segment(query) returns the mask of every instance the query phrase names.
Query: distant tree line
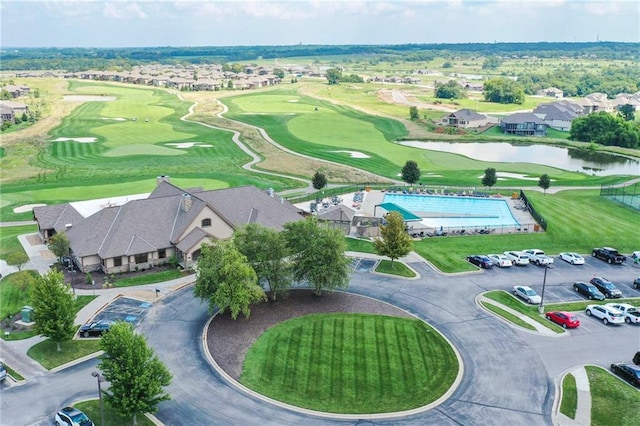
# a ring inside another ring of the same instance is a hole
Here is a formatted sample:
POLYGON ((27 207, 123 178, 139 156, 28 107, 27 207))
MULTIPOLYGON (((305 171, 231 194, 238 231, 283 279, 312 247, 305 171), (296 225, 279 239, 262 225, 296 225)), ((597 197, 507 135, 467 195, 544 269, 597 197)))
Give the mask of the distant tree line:
POLYGON ((482 56, 492 58, 486 65, 489 70, 495 65, 494 59, 500 57, 525 56, 541 58, 574 57, 591 57, 601 59, 637 59, 639 43, 605 42, 593 43, 482 43, 371 45, 306 45, 284 46, 208 46, 186 47, 108 48, 4 48, 0 65, 0 70, 55 70, 80 71, 89 69, 108 70, 118 66, 124 68, 147 63, 180 64, 220 63, 294 57, 315 57, 349 55, 366 55, 370 61, 386 60, 391 61, 398 60, 412 62, 429 61, 436 57, 482 56))

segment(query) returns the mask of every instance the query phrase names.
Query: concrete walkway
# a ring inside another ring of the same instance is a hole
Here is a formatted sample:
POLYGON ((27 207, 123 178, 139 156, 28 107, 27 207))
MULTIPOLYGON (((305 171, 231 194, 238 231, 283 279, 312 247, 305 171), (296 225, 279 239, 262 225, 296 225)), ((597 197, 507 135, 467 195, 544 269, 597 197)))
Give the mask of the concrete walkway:
MULTIPOLYGON (((566 374, 571 374, 575 377, 577 392, 577 405, 575 419, 570 418, 560 412, 560 401, 558 401, 554 424, 561 426, 589 426, 591 423, 591 399, 589 382, 587 374, 584 366, 580 366, 569 372, 566 374)), ((561 388, 564 375, 560 380, 560 388, 561 388)))
POLYGON ((499 308, 517 317, 524 322, 534 327, 536 332, 542 335, 552 337, 557 337, 562 335, 555 332, 536 321, 529 317, 524 315, 519 312, 496 301, 483 296, 480 297, 480 302, 490 304, 499 308))

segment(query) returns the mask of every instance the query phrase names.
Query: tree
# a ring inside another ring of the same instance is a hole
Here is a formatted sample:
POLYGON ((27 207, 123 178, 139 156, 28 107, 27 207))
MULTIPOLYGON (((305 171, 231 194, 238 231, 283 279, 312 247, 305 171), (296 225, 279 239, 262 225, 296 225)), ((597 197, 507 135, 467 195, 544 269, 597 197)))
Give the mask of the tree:
POLYGON ((401 173, 402 180, 410 184, 416 183, 420 178, 421 173, 417 163, 409 159, 402 168, 401 173))
POLYGON ((328 81, 329 86, 330 85, 334 85, 339 84, 342 78, 342 70, 341 70, 337 68, 326 69, 325 75, 328 81))
POLYGON ((602 111, 575 118, 572 122, 569 139, 587 142, 594 142, 601 145, 610 146, 618 146, 635 149, 640 146, 640 125, 635 122, 625 121, 622 117, 602 111))
POLYGON ((198 260, 198 269, 194 292, 195 296, 208 301, 210 313, 217 306, 222 314, 228 309, 233 319, 237 319, 238 314, 242 313, 247 319, 250 315, 249 305, 266 299, 264 291, 257 283, 257 275, 245 257, 235 246, 232 241, 219 241, 211 245, 203 244, 201 255, 198 260))
POLYGON ((273 71, 273 74, 280 79, 282 79, 285 77, 285 73, 283 69, 277 68, 276 67, 273 71))
POLYGON ((492 187, 497 181, 496 169, 494 168, 487 168, 484 175, 482 179, 482 185, 486 187, 492 187))
POLYGON ((518 83, 513 80, 506 78, 495 78, 486 81, 483 86, 483 96, 486 101, 495 102, 505 104, 523 104, 525 98, 523 89, 518 83))
POLYGON ((544 174, 539 178, 538 182, 538 186, 544 190, 544 194, 546 195, 546 190, 550 187, 551 183, 551 180, 548 174, 544 174))
POLYGON ((619 108, 619 113, 622 118, 626 121, 634 121, 635 119, 635 110, 634 106, 629 104, 624 104, 626 105, 621 105, 619 108))
POLYGON ((500 66, 502 62, 501 58, 500 58, 496 56, 490 56, 492 57, 487 57, 484 61, 482 67, 482 69, 496 69, 500 66))
POLYGON ((312 184, 314 189, 319 190, 323 188, 327 185, 327 179, 325 175, 319 171, 316 171, 316 172, 312 178, 312 184))
POLYGON ((442 84, 436 84, 435 92, 434 93, 436 98, 445 99, 455 99, 464 98, 465 94, 463 89, 461 85, 455 80, 450 80, 446 83, 442 84))
POLYGON ((69 255, 70 243, 66 233, 61 232, 55 234, 50 238, 50 242, 48 247, 58 258, 58 262, 62 264, 62 257, 69 255))
POLYGON ((132 324, 120 321, 113 324, 108 333, 104 334, 100 342, 100 346, 104 353, 102 360, 98 366, 103 373, 103 378, 111 384, 104 392, 104 398, 120 415, 133 418, 133 424, 137 426, 137 413, 154 413, 159 403, 170 399, 170 395, 163 389, 171 383, 172 375, 147 344, 144 336, 135 333, 132 324))
POLYGON ((287 258, 289 254, 284 236, 281 232, 256 224, 249 224, 235 232, 234 241, 236 247, 247 259, 252 266, 257 276, 258 284, 265 282, 268 286, 272 301, 276 299, 277 295, 287 290, 292 284, 292 273, 291 266, 287 258))
POLYGON ((284 234, 289 249, 292 254, 293 270, 294 278, 299 281, 307 281, 317 295, 321 295, 323 290, 331 291, 337 288, 347 288, 349 279, 349 260, 344 254, 346 247, 344 236, 340 229, 322 226, 315 217, 301 221, 286 223, 284 234))
POLYGON ((60 342, 71 340, 75 332, 74 319, 75 321, 74 299, 72 294, 68 285, 64 283, 64 277, 62 273, 57 271, 51 270, 44 276, 38 277, 31 286, 30 291, 31 302, 34 309, 34 329, 37 333, 49 338, 57 344, 57 351, 61 350, 60 342))
POLYGON ((29 256, 21 249, 13 251, 7 255, 5 259, 8 265, 17 266, 18 271, 22 271, 23 266, 30 260, 29 256))
POLYGON ((412 241, 410 236, 405 230, 404 220, 399 212, 390 212, 384 217, 388 225, 380 225, 381 239, 374 240, 374 245, 377 253, 382 256, 386 256, 391 259, 392 265, 394 260, 406 255, 412 250, 412 241))
POLYGON ((419 112, 417 107, 415 106, 410 106, 409 110, 410 114, 410 118, 411 120, 415 120, 419 119, 419 112))

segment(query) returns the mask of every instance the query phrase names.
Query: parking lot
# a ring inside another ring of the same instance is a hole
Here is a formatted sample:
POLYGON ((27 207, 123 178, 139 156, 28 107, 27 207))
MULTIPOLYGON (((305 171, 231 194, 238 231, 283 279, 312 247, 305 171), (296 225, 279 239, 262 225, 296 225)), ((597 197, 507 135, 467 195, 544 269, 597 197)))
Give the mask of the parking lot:
POLYGON ((94 318, 94 320, 100 320, 123 321, 129 322, 135 326, 139 324, 146 314, 152 305, 151 303, 131 298, 123 297, 118 297, 105 306, 94 318))

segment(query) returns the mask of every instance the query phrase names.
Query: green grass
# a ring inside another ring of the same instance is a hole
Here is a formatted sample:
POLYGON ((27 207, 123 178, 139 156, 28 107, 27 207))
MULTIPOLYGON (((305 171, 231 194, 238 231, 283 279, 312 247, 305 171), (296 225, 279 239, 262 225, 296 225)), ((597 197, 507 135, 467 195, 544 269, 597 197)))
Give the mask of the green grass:
POLYGON ((406 266, 405 264, 398 261, 390 262, 392 261, 383 259, 378 264, 374 272, 389 274, 408 278, 412 278, 416 276, 415 272, 406 266))
POLYGON ((363 314, 320 314, 301 317, 284 322, 266 331, 249 350, 244 362, 241 383, 271 398, 304 408, 335 413, 380 413, 416 408, 434 401, 448 390, 457 376, 459 366, 453 350, 440 334, 421 321, 394 317, 363 314))
MULTIPOLYGON (((564 333, 564 329, 561 327, 547 320, 538 313, 537 306, 525 304, 511 294, 501 290, 496 290, 484 294, 485 297, 496 301, 530 318, 557 333, 564 333)), ((554 310, 547 305, 545 311, 554 310)))
POLYGON ((482 306, 488 310, 502 317, 506 320, 520 327, 531 330, 535 331, 536 329, 535 327, 516 316, 499 307, 489 303, 482 303, 482 306))
POLYGON ((363 253, 376 254, 376 251, 372 241, 368 240, 352 238, 350 237, 345 238, 347 249, 347 251, 359 252, 363 253))
POLYGON ((153 273, 145 274, 131 278, 121 279, 115 281, 115 287, 121 287, 136 286, 140 285, 156 283, 175 279, 183 276, 183 272, 181 270, 174 269, 153 273))
POLYGON ((29 270, 29 271, 16 272, 3 278, 0 285, 0 319, 4 319, 11 315, 19 313, 25 305, 29 305, 29 300, 27 288, 21 288, 22 283, 26 283, 31 280, 35 280, 38 276, 37 272, 29 270))
POLYGON ((605 370, 599 367, 593 366, 585 366, 589 380, 592 401, 591 414, 591 426, 607 426, 611 425, 624 426, 632 426, 640 424, 640 404, 640 392, 625 382, 610 374, 605 370))
POLYGON ((57 351, 57 346, 55 342, 48 339, 33 346, 27 351, 27 355, 39 363, 45 368, 49 370, 88 355, 98 352, 100 349, 100 339, 82 340, 72 340, 61 343, 61 351, 57 351))
MULTIPOLYGON (((103 405, 104 411, 105 424, 101 424, 101 417, 100 404, 98 399, 75 403, 73 406, 82 411, 91 419, 96 426, 117 426, 133 424, 132 419, 120 415, 107 403, 105 401, 103 405)), ((138 426, 154 426, 154 423, 141 413, 136 416, 138 426)))
POLYGON ((560 412, 570 418, 575 419, 576 412, 577 406, 577 390, 575 376, 569 373, 570 374, 566 374, 562 382, 562 399, 560 405, 560 412))
POLYGON ((3 363, 7 371, 7 374, 16 381, 20 381, 24 380, 24 377, 21 375, 19 373, 9 366, 3 363))
MULTIPOLYGON (((23 234, 27 234, 37 232, 37 225, 26 225, 24 226, 0 227, 0 258, 5 259, 10 252, 21 251, 26 254, 17 237, 23 234)), ((3 194, 2 193, 4 199, 4 192, 3 194)))

